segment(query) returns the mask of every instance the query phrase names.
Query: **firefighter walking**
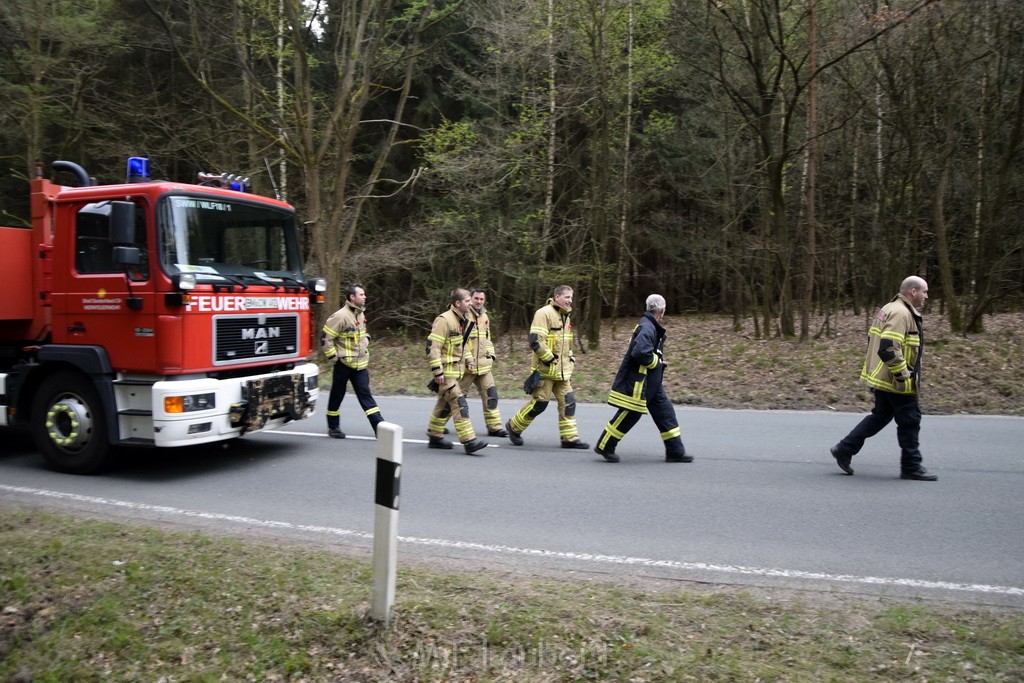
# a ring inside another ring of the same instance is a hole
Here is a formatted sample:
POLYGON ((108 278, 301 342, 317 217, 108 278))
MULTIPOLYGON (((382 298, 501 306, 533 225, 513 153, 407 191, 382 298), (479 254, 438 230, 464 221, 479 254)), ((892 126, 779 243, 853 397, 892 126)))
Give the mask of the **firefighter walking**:
POLYGON ((923 317, 921 311, 929 296, 928 282, 918 276, 909 276, 903 280, 898 294, 878 311, 868 332, 869 341, 860 377, 870 388, 874 395, 874 408, 842 440, 829 450, 839 466, 847 475, 854 475, 851 460, 862 448, 866 440, 879 432, 892 421, 896 422, 898 443, 901 450, 901 480, 936 481, 938 476, 923 468, 919 442, 919 435, 922 416, 918 399, 921 377, 921 362, 923 347, 923 317))
POLYGON ((344 439, 346 435, 340 428, 340 407, 346 392, 346 384, 350 383, 375 435, 379 423, 384 421, 379 408, 370 391, 368 367, 369 357, 369 336, 366 329, 365 310, 366 296, 363 286, 353 282, 345 288, 346 304, 329 317, 321 331, 321 349, 327 360, 334 360, 331 389, 326 412, 328 435, 333 438, 344 439))
POLYGON ((580 440, 575 416, 576 404, 571 381, 575 360, 573 354, 573 336, 570 316, 574 290, 566 285, 560 285, 554 290, 552 298, 535 313, 529 334, 529 341, 533 354, 533 362, 531 370, 539 374, 539 382, 531 393, 531 400, 504 425, 511 443, 517 446, 523 445, 524 441, 521 435, 546 408, 553 397, 558 403, 558 423, 561 448, 587 449, 590 445, 580 440))
POLYGON ((427 355, 438 397, 428 424, 429 447, 437 449, 451 449, 454 445, 443 437, 448 419, 453 419, 457 437, 468 455, 486 447, 486 443, 476 437, 469 415, 468 403, 460 388, 465 366, 464 354, 466 342, 473 325, 466 317, 470 306, 470 294, 467 289, 456 288, 451 294, 451 306, 435 319, 428 337, 427 355))
POLYGON ((471 324, 471 330, 468 336, 465 352, 466 368, 460 383, 460 391, 468 397, 469 388, 475 386, 479 392, 483 405, 483 413, 488 435, 494 437, 507 437, 508 433, 502 426, 501 414, 498 408, 498 394, 491 368, 495 359, 495 350, 489 329, 489 319, 486 309, 486 292, 482 289, 472 289, 470 305, 466 318, 471 324))
POLYGON ((607 402, 618 409, 612 419, 605 427, 593 450, 609 462, 620 462, 615 447, 639 420, 642 415, 649 412, 659 430, 665 449, 665 459, 669 462, 693 462, 693 456, 686 454, 674 408, 663 387, 665 329, 661 324, 666 308, 666 301, 661 295, 653 294, 646 299, 646 312, 635 327, 627 350, 616 375, 607 402))

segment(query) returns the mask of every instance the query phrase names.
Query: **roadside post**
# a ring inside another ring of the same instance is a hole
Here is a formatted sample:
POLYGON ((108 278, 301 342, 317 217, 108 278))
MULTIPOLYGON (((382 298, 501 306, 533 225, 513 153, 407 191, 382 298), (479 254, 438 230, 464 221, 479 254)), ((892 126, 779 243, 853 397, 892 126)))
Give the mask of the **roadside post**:
POLYGON ((395 593, 397 554, 397 532, 399 512, 399 495, 402 460, 402 426, 384 421, 379 424, 377 430, 377 445, 373 555, 373 580, 371 618, 386 624, 390 622, 395 593))

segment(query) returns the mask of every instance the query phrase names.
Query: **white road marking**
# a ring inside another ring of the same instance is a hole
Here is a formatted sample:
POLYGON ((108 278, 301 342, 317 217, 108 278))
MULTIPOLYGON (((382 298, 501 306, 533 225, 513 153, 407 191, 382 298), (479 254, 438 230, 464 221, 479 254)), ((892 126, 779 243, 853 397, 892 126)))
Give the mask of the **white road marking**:
MULTIPOLYGON (((270 435, 277 434, 293 436, 318 437, 328 438, 327 433, 322 433, 295 431, 273 430, 266 430, 258 433, 270 435)), ((359 435, 346 435, 346 440, 359 440, 376 441, 376 437, 363 436, 359 435)), ((420 444, 427 444, 430 442, 426 439, 409 439, 407 438, 402 440, 403 443, 420 444)), ((487 448, 499 448, 500 444, 488 443, 487 448)))
MULTIPOLYGON (((790 579, 806 579, 868 585, 932 589, 1013 596, 1024 596, 1024 588, 885 577, 860 576, 780 569, 722 565, 608 555, 566 552, 426 538, 399 536, 399 542, 415 545, 478 551, 489 553, 549 558, 605 564, 628 565, 691 571, 717 572, 725 574, 759 576, 790 579)), ((186 517, 246 524, 260 527, 308 532, 372 540, 372 533, 315 525, 309 525, 184 509, 24 487, 0 485, 0 491, 82 502, 125 509, 155 512, 186 517)))

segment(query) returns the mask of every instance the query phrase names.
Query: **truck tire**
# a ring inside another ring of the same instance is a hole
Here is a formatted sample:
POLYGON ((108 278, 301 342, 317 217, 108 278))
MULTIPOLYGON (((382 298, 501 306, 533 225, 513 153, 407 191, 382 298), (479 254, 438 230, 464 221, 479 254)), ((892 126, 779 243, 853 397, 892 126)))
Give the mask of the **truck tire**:
POLYGON ((106 423, 100 398, 92 384, 83 374, 70 371, 60 371, 45 379, 34 397, 30 416, 32 433, 37 447, 47 464, 57 471, 74 474, 89 474, 97 472, 110 463, 111 456, 108 443, 106 423))

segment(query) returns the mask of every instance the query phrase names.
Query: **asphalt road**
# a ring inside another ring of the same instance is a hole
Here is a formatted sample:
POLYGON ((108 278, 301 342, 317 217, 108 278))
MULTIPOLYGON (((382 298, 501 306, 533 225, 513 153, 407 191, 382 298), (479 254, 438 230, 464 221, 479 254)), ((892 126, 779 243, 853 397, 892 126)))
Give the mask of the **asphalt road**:
MULTIPOLYGON (((386 396, 379 401, 386 419, 404 428, 399 553, 410 561, 453 562, 469 569, 536 572, 615 581, 692 581, 929 598, 1024 607, 1024 418, 926 415, 921 436, 926 467, 940 475, 938 482, 900 481, 895 429, 891 424, 854 459, 855 477, 843 475, 827 451, 861 416, 851 413, 677 409, 692 464, 666 463, 654 424, 645 416, 618 449, 622 462, 609 464, 592 452, 559 449, 554 409, 543 414, 526 433, 523 448, 497 438, 477 456, 427 449, 424 431, 432 400, 386 396)), ((26 436, 0 432, 0 501, 65 508, 113 519, 132 518, 241 533, 269 534, 368 554, 372 541, 376 441, 351 395, 343 406, 342 425, 348 440, 327 439, 322 416, 272 432, 250 435, 226 447, 139 451, 108 474, 90 477, 63 475, 45 470, 26 436)), ((593 442, 614 409, 604 405, 580 405, 577 413, 584 439, 593 442)), ((502 402, 506 418, 521 405, 518 397, 502 402)), ((482 429, 479 401, 470 403, 478 429, 482 429)))

